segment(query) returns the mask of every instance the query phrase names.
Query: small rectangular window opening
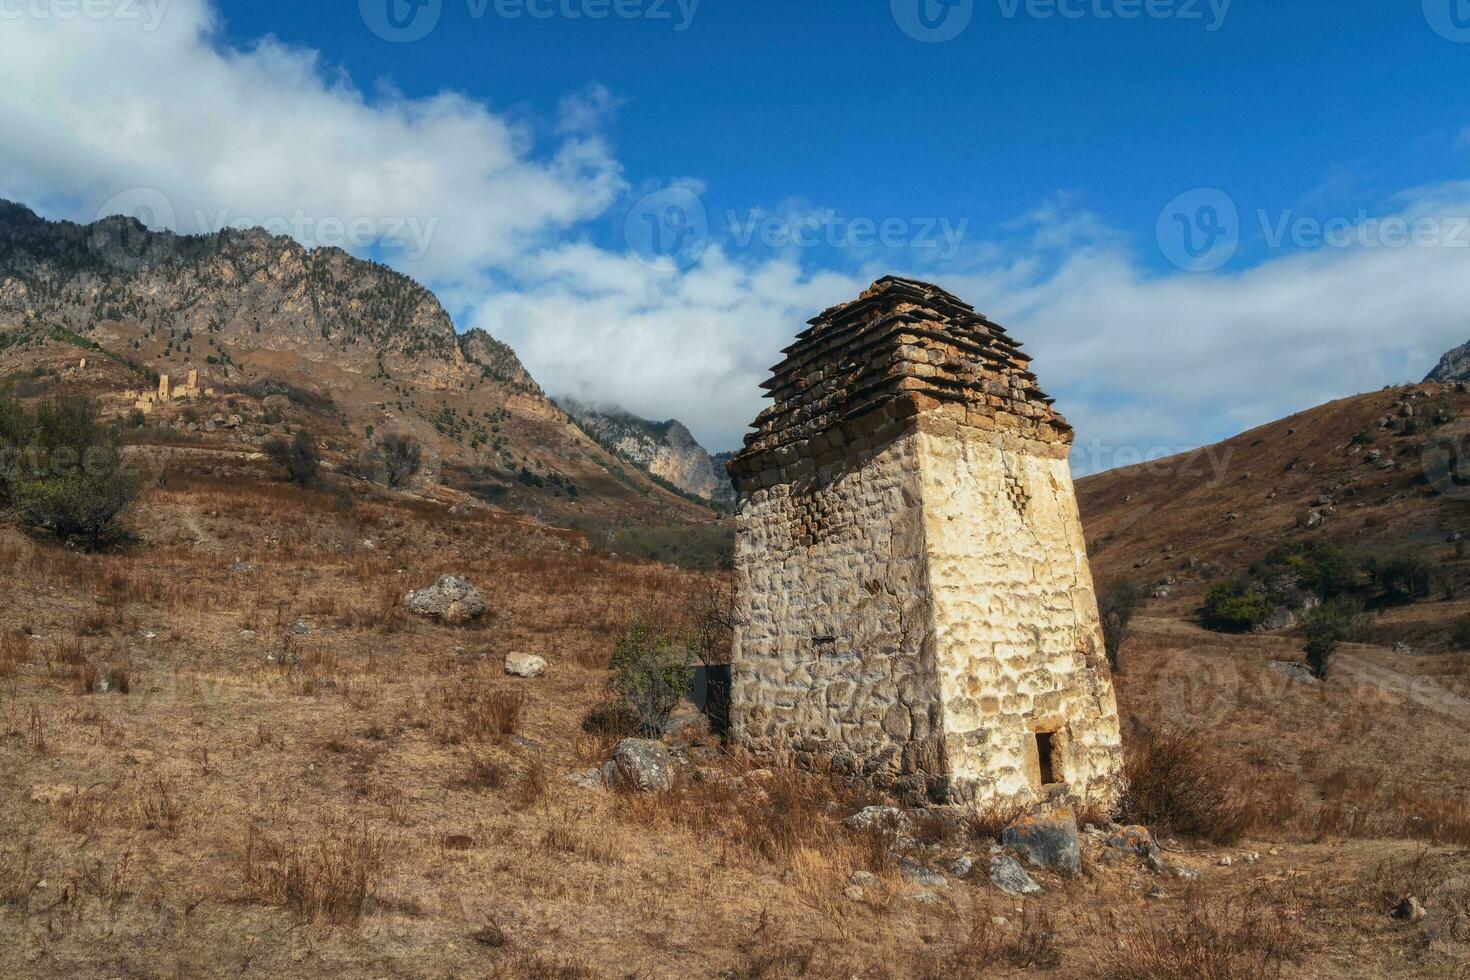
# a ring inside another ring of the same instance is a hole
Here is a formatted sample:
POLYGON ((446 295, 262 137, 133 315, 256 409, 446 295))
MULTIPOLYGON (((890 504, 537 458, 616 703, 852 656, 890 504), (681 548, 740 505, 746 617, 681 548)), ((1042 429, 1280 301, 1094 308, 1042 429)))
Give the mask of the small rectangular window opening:
POLYGON ((1036 734, 1038 756, 1040 775, 1040 781, 1043 786, 1053 785, 1058 782, 1055 776, 1053 765, 1053 743, 1054 733, 1043 732, 1036 734))

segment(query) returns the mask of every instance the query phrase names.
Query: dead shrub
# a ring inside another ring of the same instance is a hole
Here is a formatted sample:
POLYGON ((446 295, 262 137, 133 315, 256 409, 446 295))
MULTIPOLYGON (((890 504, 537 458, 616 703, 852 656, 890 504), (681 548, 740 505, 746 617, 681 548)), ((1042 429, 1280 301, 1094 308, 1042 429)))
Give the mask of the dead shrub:
POLYGON ((596 975, 586 968, 577 964, 556 959, 550 959, 528 953, 523 953, 497 961, 486 976, 494 980, 589 980, 596 975))
POLYGON ((544 768, 539 762, 533 762, 523 774, 515 789, 512 805, 517 810, 528 810, 545 795, 548 785, 548 778, 544 768))
POLYGON ((516 733, 525 703, 525 695, 508 689, 485 689, 471 679, 449 681, 439 686, 436 699, 440 705, 439 735, 446 744, 461 744, 467 742, 482 742, 492 738, 509 736, 516 733))
POLYGON ((975 913, 964 937, 943 955, 926 957, 914 966, 916 975, 931 980, 977 980, 994 976, 997 967, 1033 970, 1051 970, 1060 966, 1062 961, 1061 949, 1056 930, 1048 914, 1042 909, 1026 907, 1015 924, 999 924, 983 909, 975 913))
POLYGON ((573 752, 579 766, 591 768, 600 766, 611 757, 619 740, 617 736, 606 734, 584 732, 578 734, 573 740, 573 752))
MULTIPOLYGON (((1017 820, 1027 812, 1025 807, 1017 804, 991 803, 985 807, 972 809, 964 817, 964 829, 969 838, 978 843, 988 844, 998 841, 1006 827, 1017 820)), ((1079 817, 1079 825, 1089 821, 1079 817)), ((1093 821, 1105 826, 1106 821, 1093 821)))
POLYGON ((134 789, 134 813, 136 821, 142 829, 155 830, 166 836, 173 836, 178 830, 183 818, 184 809, 176 787, 169 779, 161 775, 155 775, 142 779, 134 789))
POLYGON ((324 826, 311 840, 301 841, 291 837, 283 841, 271 841, 252 829, 247 836, 243 867, 244 885, 250 896, 263 904, 287 907, 309 921, 354 922, 362 915, 365 903, 380 880, 385 860, 386 842, 363 823, 353 827, 324 826))
POLYGON ((1125 768, 1127 787, 1121 806, 1124 822, 1163 826, 1179 834, 1223 844, 1235 843, 1256 822, 1258 814, 1253 797, 1236 764, 1209 746, 1201 736, 1186 732, 1150 733, 1128 747, 1125 768))
POLYGON ((467 764, 465 774, 455 783, 457 787, 476 792, 487 792, 501 789, 508 783, 509 777, 506 767, 499 763, 477 756, 471 756, 467 764))
POLYGON ((66 668, 76 668, 87 664, 90 658, 87 645, 78 637, 66 637, 54 640, 48 659, 48 666, 66 668))
POLYGON ((1399 790, 1386 793, 1365 786, 1357 789, 1346 799, 1329 797, 1316 812, 1301 820, 1307 830, 1319 836, 1334 836, 1348 838, 1384 838, 1426 841, 1444 845, 1470 846, 1470 801, 1455 797, 1429 796, 1414 792, 1399 790))
POLYGON ((28 841, 19 852, 0 852, 0 907, 23 908, 40 877, 32 863, 32 854, 31 845, 28 841))
POLYGON ((113 622, 113 617, 103 608, 95 606, 81 617, 76 626, 76 631, 82 636, 99 636, 108 632, 113 622))
POLYGON ((1287 919, 1269 909, 1251 908, 1228 901, 1212 908, 1193 896, 1182 914, 1163 917, 1135 917, 1113 922, 1100 932, 1115 937, 1112 946, 1104 945, 1095 955, 1092 975, 1101 980, 1132 980, 1141 976, 1161 980, 1259 980, 1282 975, 1287 965, 1301 957, 1301 939, 1287 919))
POLYGON ((87 663, 78 668, 74 676, 73 689, 78 695, 88 695, 95 692, 102 675, 99 669, 94 663, 87 663))
POLYGON ((24 632, 18 629, 9 629, 0 634, 0 678, 14 676, 19 667, 27 663, 29 655, 29 641, 24 632))
POLYGON ((69 795, 58 802, 56 812, 58 822, 67 832, 79 834, 95 832, 105 818, 110 805, 110 798, 108 792, 95 788, 88 788, 69 795))

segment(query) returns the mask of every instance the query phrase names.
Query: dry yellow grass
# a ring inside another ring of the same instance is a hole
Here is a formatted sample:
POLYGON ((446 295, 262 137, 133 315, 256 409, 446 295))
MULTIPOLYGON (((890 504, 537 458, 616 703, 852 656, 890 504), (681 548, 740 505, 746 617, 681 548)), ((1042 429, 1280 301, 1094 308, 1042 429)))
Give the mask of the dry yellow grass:
MULTIPOLYGON (((1179 719, 1172 682, 1180 656, 1231 667, 1231 675, 1189 670, 1200 703, 1228 702, 1196 726, 1239 767, 1255 809, 1242 841, 1225 849, 1179 833, 1166 857, 1205 873, 1200 882, 1156 878, 1134 864, 1089 860, 1088 875, 1072 883, 1038 872, 1046 892, 1023 901, 999 894, 979 874, 918 900, 883 832, 850 832, 842 818, 876 797, 842 780, 709 750, 664 797, 582 790, 565 778, 607 758, 616 737, 582 727, 605 697, 607 654, 618 627, 641 608, 696 608, 727 583, 653 564, 624 562, 585 551, 576 537, 501 514, 454 514, 433 505, 365 502, 344 510, 328 496, 242 478, 182 475, 147 493, 138 519, 145 540, 130 552, 86 558, 0 530, 0 604, 0 950, 0 975, 37 976, 159 975, 613 977, 766 977, 1167 976, 1163 964, 1189 964, 1203 976, 1448 975, 1464 965, 1464 808, 1470 763, 1453 723, 1341 679, 1318 691, 1279 685, 1262 665, 1278 651, 1266 639, 1205 637, 1162 620, 1142 624, 1119 691, 1130 730, 1162 730, 1179 719), (476 628, 448 628, 403 614, 401 595, 446 573, 464 573, 486 591, 492 611, 476 628), (1388 914, 1407 888, 1426 891, 1447 910, 1430 923, 1398 924, 1388 914), (502 658, 513 649, 546 657, 551 670, 532 682, 504 676, 502 658), (1217 867, 1217 856, 1262 851, 1259 863, 1217 867), (854 871, 877 875, 857 899, 847 894, 854 871), (113 668, 127 671, 127 691, 98 683, 113 668), (1170 898, 1144 897, 1159 882, 1170 898)), ((992 811, 961 821, 924 821, 908 857, 936 867, 963 850, 983 869, 991 840, 1011 814, 992 811)))

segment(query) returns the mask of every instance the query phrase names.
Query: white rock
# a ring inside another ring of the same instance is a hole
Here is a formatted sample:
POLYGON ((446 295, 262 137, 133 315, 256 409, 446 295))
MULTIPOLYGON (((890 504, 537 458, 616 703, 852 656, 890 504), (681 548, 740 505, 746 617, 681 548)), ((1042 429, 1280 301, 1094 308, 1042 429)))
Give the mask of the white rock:
POLYGON ((507 674, 523 678, 533 678, 541 676, 546 670, 548 666, 546 660, 538 656, 515 652, 506 655, 505 664, 505 670, 507 674))

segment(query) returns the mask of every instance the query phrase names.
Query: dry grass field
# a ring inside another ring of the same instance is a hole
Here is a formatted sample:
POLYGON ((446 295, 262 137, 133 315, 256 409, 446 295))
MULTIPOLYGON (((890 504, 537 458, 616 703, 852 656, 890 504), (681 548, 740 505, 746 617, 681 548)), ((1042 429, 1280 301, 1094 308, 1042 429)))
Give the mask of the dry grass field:
POLYGON ((615 739, 583 729, 604 698, 609 651, 622 623, 643 610, 679 616, 720 579, 595 553, 577 536, 485 510, 460 514, 430 503, 344 500, 257 477, 180 474, 146 492, 133 519, 142 540, 119 553, 88 557, 0 528, 0 976, 724 977, 1462 977, 1470 966, 1470 744, 1464 737, 1465 662, 1451 654, 1405 658, 1374 647, 1352 648, 1326 685, 1289 680, 1267 664, 1301 655, 1290 639, 1205 635, 1165 603, 1142 619, 1117 682, 1141 813, 1154 817, 1168 863, 1199 876, 1155 875, 1133 860, 1107 861, 1097 837, 1085 837, 1086 873, 1073 881, 1034 871, 1042 894, 1022 900, 998 892, 984 875, 1000 815, 921 822, 906 839, 846 829, 843 819, 874 800, 858 787, 726 752, 709 737, 686 744, 676 790, 657 797, 578 787, 566 777, 606 760, 615 739), (407 615, 401 597, 447 573, 464 574, 487 594, 492 611, 478 626, 457 629, 407 615), (964 853, 977 863, 975 874, 921 887, 906 880, 902 860, 945 871, 964 853), (508 651, 543 655, 551 669, 533 681, 504 675, 508 651), (1410 894, 1430 911, 1421 922, 1398 921, 1391 913, 1410 894), (876 875, 856 894, 854 871, 876 875))

